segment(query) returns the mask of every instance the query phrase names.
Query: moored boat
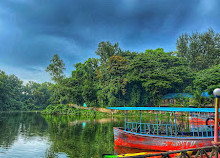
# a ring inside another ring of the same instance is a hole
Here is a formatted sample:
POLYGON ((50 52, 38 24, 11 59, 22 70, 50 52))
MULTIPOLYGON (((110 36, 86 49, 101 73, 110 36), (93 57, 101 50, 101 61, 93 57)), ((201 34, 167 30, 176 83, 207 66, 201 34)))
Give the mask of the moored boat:
POLYGON ((211 146, 214 138, 214 132, 213 123, 215 122, 208 121, 208 125, 206 120, 209 119, 215 110, 214 108, 175 108, 161 107, 163 108, 155 107, 112 107, 108 109, 125 110, 140 110, 140 122, 129 122, 125 115, 125 127, 114 127, 114 137, 115 145, 142 149, 162 151, 167 151, 187 149, 200 147, 211 146), (164 111, 171 112, 182 112, 199 113, 197 112, 207 113, 202 120, 197 118, 197 124, 195 119, 191 115, 188 119, 192 119, 189 123, 190 128, 186 131, 182 129, 182 124, 178 124, 174 114, 174 119, 172 124, 159 123, 159 120, 155 123, 150 123, 152 122, 145 123, 141 121, 141 111, 144 110, 164 111))

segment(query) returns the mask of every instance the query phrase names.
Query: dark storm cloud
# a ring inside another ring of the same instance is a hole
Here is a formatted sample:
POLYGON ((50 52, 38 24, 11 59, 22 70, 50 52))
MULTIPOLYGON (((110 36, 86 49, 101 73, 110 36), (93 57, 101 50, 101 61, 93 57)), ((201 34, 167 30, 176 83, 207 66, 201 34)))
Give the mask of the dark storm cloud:
POLYGON ((154 49, 158 47, 163 47, 167 51, 175 50, 175 45, 176 39, 181 33, 185 32, 200 31, 202 25, 206 27, 215 27, 215 20, 219 15, 218 7, 217 1, 208 1, 189 0, 185 1, 167 0, 144 0, 82 0, 80 1, 70 0, 0 0, 0 56, 0 66, 6 66, 22 68, 30 72, 44 71, 54 53, 58 53, 67 65, 68 73, 73 69, 73 64, 84 61, 89 57, 96 57, 94 53, 99 42, 104 41, 119 42, 123 50, 142 51, 146 49, 154 49))

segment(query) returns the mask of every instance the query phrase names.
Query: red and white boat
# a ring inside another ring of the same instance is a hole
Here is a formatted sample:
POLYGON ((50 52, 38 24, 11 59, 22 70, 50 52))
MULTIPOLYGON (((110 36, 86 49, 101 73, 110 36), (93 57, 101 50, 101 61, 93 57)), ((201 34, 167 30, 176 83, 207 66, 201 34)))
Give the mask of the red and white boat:
POLYGON ((125 127, 114 127, 114 137, 115 145, 134 148, 151 150, 162 151, 167 151, 187 149, 200 147, 211 146, 214 138, 214 134, 213 121, 211 113, 215 112, 215 108, 180 108, 158 107, 112 107, 108 109, 121 110, 140 110, 140 122, 129 122, 125 115, 125 127), (141 121, 141 110, 160 111, 165 111, 175 113, 176 112, 185 112, 196 113, 200 112, 209 114, 204 117, 200 119, 196 119, 199 117, 190 116, 188 121, 189 126, 188 131, 182 129, 183 124, 179 123, 176 118, 174 113, 174 119, 172 123, 160 123, 157 116, 157 123, 145 123, 141 121))

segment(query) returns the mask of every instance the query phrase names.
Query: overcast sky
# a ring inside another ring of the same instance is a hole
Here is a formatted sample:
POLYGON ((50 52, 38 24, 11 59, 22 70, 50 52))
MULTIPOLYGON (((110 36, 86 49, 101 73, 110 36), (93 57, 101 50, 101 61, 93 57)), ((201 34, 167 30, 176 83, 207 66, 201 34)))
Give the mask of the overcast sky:
POLYGON ((211 26, 216 32, 220 32, 220 2, 212 0, 188 0, 184 1, 174 0, 76 0, 0 0, 0 69, 4 71, 8 74, 14 74, 26 82, 30 80, 39 82, 50 81, 50 75, 44 71, 52 57, 56 52, 66 64, 66 75, 70 76, 72 70, 74 70, 73 64, 86 61, 89 57, 97 57, 95 51, 99 42, 103 41, 118 42, 122 50, 126 50, 142 52, 146 49, 164 48, 166 52, 176 50, 176 39, 183 33, 200 32, 207 31, 211 26))

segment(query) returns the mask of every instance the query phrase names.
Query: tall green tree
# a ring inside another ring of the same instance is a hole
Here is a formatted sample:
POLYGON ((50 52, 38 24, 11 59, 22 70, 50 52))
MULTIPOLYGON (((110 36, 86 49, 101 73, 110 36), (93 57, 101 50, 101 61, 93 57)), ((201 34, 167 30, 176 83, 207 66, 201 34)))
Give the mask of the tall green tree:
POLYGON ((86 62, 82 63, 79 63, 75 64, 75 66, 76 70, 72 72, 72 81, 75 81, 72 83, 76 85, 72 88, 74 92, 74 100, 75 100, 77 104, 81 105, 85 102, 87 104, 91 106, 97 106, 97 94, 96 96, 97 90, 97 79, 96 74, 98 66, 98 59, 93 58, 89 58, 86 62))
POLYGON ((64 72, 63 72, 65 69, 65 64, 64 64, 62 59, 59 59, 61 58, 57 55, 59 54, 55 54, 52 59, 51 61, 50 59, 50 63, 46 70, 46 72, 49 72, 51 76, 51 79, 57 83, 63 79, 65 78, 64 72))
POLYGON ((6 75, 5 72, 4 72, 0 70, 0 111, 18 110, 21 108, 22 104, 21 98, 22 92, 22 83, 23 83, 19 78, 14 75, 6 75))
POLYGON ((98 47, 95 53, 100 56, 100 60, 102 63, 106 63, 109 58, 114 55, 117 55, 121 53, 121 48, 120 50, 119 45, 118 43, 112 44, 108 41, 106 42, 103 42, 103 41, 99 43, 98 46, 98 47))
POLYGON ((186 61, 181 58, 176 57, 164 52, 163 49, 157 49, 155 50, 146 50, 145 53, 141 53, 134 58, 131 62, 130 67, 130 71, 128 75, 130 82, 138 83, 142 85, 145 90, 146 96, 145 95, 146 104, 150 104, 157 105, 163 95, 169 93, 182 92, 185 88, 192 80, 192 75, 186 61))
POLYGON ((215 65, 220 63, 220 34, 216 33, 215 33, 213 29, 209 29, 207 32, 201 33, 196 32, 191 34, 182 34, 177 40, 177 51, 178 49, 177 55, 180 57, 184 57, 190 65, 191 69, 197 72, 204 69, 209 68, 215 65))

